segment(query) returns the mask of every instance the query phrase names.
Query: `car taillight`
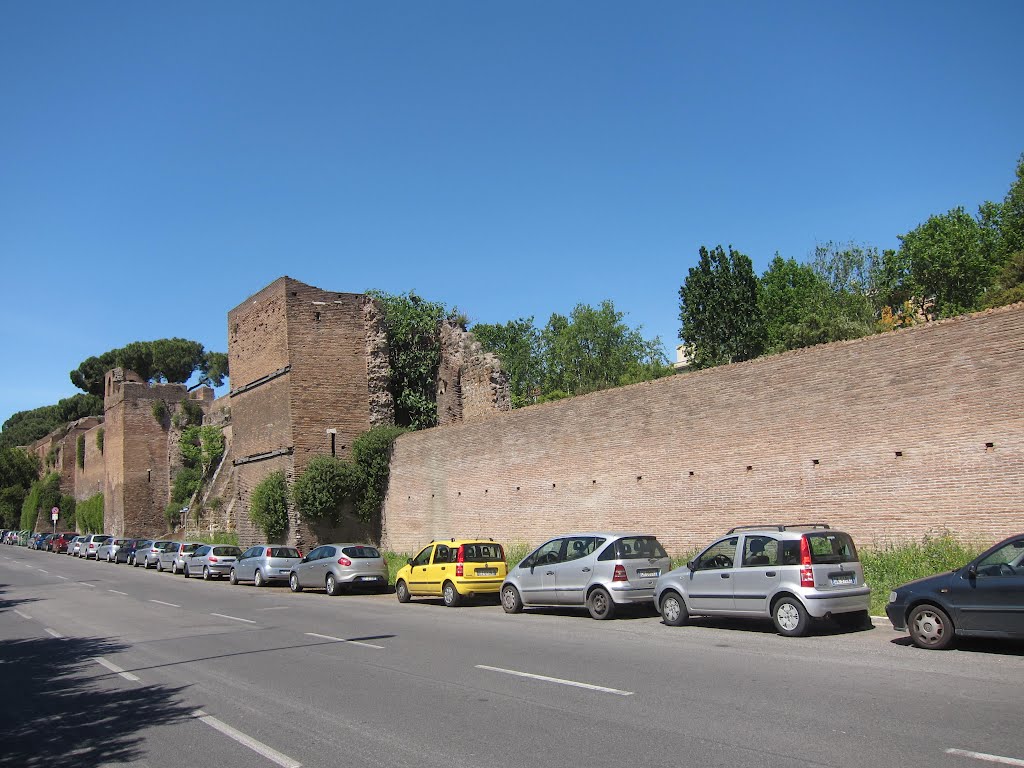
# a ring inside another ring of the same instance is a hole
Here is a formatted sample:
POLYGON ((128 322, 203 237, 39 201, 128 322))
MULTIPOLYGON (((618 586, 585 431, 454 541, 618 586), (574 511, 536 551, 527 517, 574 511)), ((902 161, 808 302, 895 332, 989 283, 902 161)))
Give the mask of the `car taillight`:
POLYGON ((801 587, 805 587, 814 588, 814 578, 811 558, 809 541, 806 536, 802 536, 800 548, 801 558, 800 583, 801 587))
POLYGON ((209 556, 207 561, 213 563, 218 562, 218 558, 214 556, 209 556))
POLYGON ((628 581, 626 571, 623 565, 620 564, 615 566, 613 577, 614 582, 624 581, 628 581))
POLYGON ((353 563, 349 559, 345 557, 341 557, 337 561, 339 565, 345 566, 349 566, 353 563))
POLYGON ((273 550, 268 548, 267 550, 266 548, 265 556, 269 558, 274 556, 273 555, 273 550))
POLYGON ((303 558, 303 554, 301 549, 297 549, 297 554, 299 558, 303 558))
POLYGON ((464 545, 460 545, 457 550, 457 555, 456 560, 457 564, 456 569, 456 577, 464 577, 464 568, 465 556, 464 545))

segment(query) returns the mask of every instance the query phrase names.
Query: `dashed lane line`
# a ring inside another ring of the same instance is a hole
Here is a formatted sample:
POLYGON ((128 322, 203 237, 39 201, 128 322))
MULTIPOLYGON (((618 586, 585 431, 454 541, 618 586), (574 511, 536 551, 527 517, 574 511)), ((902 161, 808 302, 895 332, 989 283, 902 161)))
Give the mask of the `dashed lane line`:
POLYGON ((109 592, 125 596, 129 595, 128 594, 128 593, 112 589, 108 589, 108 593, 109 592))
POLYGON ((13 612, 19 616, 27 620, 32 620, 31 616, 17 609, 14 609, 13 612))
POLYGON ((1021 759, 959 749, 950 748, 945 750, 946 754, 970 758, 976 760, 1014 766, 1024 766, 1024 759, 1021 759))
POLYGON ((255 624, 256 622, 252 620, 241 618, 223 614, 210 612, 210 615, 222 618, 246 623, 255 624))
POLYGON ((218 719, 209 715, 202 710, 196 710, 192 714, 202 722, 278 765, 284 768, 301 768, 301 763, 226 724, 218 719))
POLYGON ((353 640, 349 640, 316 633, 307 632, 305 635, 335 642, 361 646, 370 648, 384 650, 383 646, 353 640))
POLYGON ((94 657, 95 661, 110 671, 115 673, 127 680, 134 682, 141 682, 139 677, 131 673, 125 671, 115 664, 102 657, 94 657))
POLYGON ((634 692, 627 691, 586 683, 551 677, 513 670, 485 665, 474 665, 479 669, 491 671, 532 679, 591 690, 623 696, 631 696, 634 692))
POLYGON ((62 634, 50 628, 44 628, 45 632, 55 638, 59 639, 64 637, 62 634))
POLYGON ((172 603, 159 600, 151 599, 150 602, 151 602, 171 607, 180 608, 181 606, 177 604, 172 603))

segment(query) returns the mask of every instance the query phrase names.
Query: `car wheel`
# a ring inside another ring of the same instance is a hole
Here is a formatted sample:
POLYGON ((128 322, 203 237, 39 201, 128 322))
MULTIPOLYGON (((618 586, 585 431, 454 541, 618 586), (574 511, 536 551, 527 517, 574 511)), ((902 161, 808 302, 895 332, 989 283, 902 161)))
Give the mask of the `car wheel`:
POLYGON ((157 563, 156 567, 158 571, 162 573, 164 569, 162 564, 162 560, 158 560, 157 563))
POLYGON ((805 609, 800 601, 792 597, 784 596, 775 603, 772 610, 772 618, 777 631, 785 637, 798 637, 803 636, 807 633, 809 625, 809 619, 805 609))
POLYGON ((395 589, 396 597, 400 603, 409 603, 411 596, 406 584, 403 580, 399 580, 396 582, 395 589))
POLYGON ((184 576, 186 579, 190 578, 190 572, 187 563, 184 567, 183 572, 184 576))
POLYGON ((296 573, 291 573, 289 579, 289 586, 291 591, 296 593, 301 592, 303 588, 300 584, 296 573))
POLYGON ((852 631, 868 628, 871 624, 870 616, 868 611, 856 611, 833 615, 839 627, 845 630, 852 631))
POLYGON ((677 627, 682 626, 688 623, 689 616, 683 599, 677 592, 669 590, 662 597, 660 604, 660 612, 662 616, 664 624, 668 626, 677 627))
POLYGON ((204 566, 203 569, 202 576, 203 580, 209 581, 211 578, 211 574, 208 566, 204 566))
POLYGON ((235 568, 232 568, 229 574, 229 583, 232 585, 238 585, 238 580, 236 574, 235 568))
POLYGON ((950 646, 954 637, 954 627, 949 617, 942 609, 930 604, 923 604, 914 608, 909 617, 908 622, 909 631, 912 642, 920 648, 932 650, 943 650, 950 646))
POLYGON ((132 567, 136 567, 138 566, 137 561, 134 555, 133 554, 130 558, 129 563, 132 567))
POLYGON ((257 569, 254 576, 254 585, 259 588, 260 587, 264 587, 266 584, 266 582, 261 571, 257 569))
POLYGON ((507 584, 502 587, 500 595, 503 609, 506 613, 513 614, 522 612, 523 608, 523 602, 517 588, 510 584, 507 584))
POLYGON ((178 568, 176 560, 174 562, 173 560, 171 567, 171 571, 172 575, 177 575, 178 571, 178 568))
POLYGON ((592 618, 599 620, 606 620, 612 618, 615 613, 615 604, 610 595, 604 588, 598 587, 591 592, 587 599, 587 607, 592 618))
POLYGON ((331 596, 336 596, 341 593, 335 575, 330 573, 326 576, 325 583, 327 594, 331 596))
POLYGON ((457 607, 461 602, 461 596, 451 581, 446 581, 443 586, 442 594, 444 605, 448 607, 457 607))
POLYGON ((147 555, 144 559, 143 566, 145 570, 148 570, 151 566, 150 561, 148 556, 147 555))

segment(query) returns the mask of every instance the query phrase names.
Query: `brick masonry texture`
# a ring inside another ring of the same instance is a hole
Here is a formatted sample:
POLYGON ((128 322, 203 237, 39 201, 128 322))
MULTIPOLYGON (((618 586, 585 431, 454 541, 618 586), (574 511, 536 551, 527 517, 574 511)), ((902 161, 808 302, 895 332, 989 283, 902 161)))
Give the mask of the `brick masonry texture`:
POLYGON ((502 370, 500 361, 492 354, 484 351, 472 333, 445 319, 439 326, 441 357, 436 382, 438 425, 475 422, 499 417, 502 413, 511 410, 511 403, 508 375, 502 370))
POLYGON ((1010 307, 848 342, 840 342, 517 410, 487 422, 455 424, 405 435, 396 440, 384 517, 383 547, 409 553, 431 538, 483 534, 504 542, 542 543, 547 537, 568 531, 606 529, 655 532, 672 554, 688 553, 736 524, 823 521, 851 532, 864 548, 944 530, 984 544, 1024 528, 1024 304, 1010 307))

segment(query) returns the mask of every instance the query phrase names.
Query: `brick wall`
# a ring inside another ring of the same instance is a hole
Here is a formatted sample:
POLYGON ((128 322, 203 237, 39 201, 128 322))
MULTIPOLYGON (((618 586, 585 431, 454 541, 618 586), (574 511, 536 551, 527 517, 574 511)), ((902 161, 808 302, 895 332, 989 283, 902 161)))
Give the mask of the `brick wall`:
POLYGON ((74 495, 76 500, 80 501, 103 492, 106 473, 105 463, 106 439, 106 431, 102 423, 84 432, 85 461, 84 468, 77 468, 74 481, 74 495), (104 435, 104 448, 101 453, 98 443, 97 436, 102 430, 104 435))
POLYGON ((629 529, 655 532, 673 554, 689 551, 736 524, 782 521, 825 521, 850 531, 863 546, 913 538, 943 528, 987 543, 1024 527, 1024 304, 850 342, 842 342, 517 410, 487 423, 452 425, 406 435, 396 440, 384 517, 384 547, 408 553, 435 536, 487 535, 506 542, 538 543, 553 534, 582 529, 629 529))

